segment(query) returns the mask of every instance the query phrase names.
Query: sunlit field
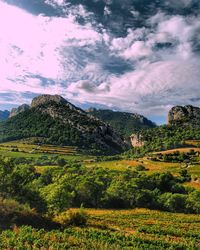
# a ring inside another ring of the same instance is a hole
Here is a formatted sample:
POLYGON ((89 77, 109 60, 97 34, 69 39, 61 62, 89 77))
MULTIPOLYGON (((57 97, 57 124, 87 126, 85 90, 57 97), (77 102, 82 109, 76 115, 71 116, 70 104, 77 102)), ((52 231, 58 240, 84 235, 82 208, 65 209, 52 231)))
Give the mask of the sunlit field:
POLYGON ((124 210, 103 210, 85 209, 88 216, 88 221, 86 227, 73 227, 63 228, 63 231, 57 230, 49 231, 41 229, 35 229, 29 226, 17 227, 15 226, 13 230, 9 230, 1 232, 1 238, 0 245, 1 249, 95 249, 103 250, 108 249, 127 249, 142 250, 150 249, 154 250, 177 249, 175 250, 181 249, 196 250, 200 248, 200 216, 198 215, 175 214, 144 209, 124 210))

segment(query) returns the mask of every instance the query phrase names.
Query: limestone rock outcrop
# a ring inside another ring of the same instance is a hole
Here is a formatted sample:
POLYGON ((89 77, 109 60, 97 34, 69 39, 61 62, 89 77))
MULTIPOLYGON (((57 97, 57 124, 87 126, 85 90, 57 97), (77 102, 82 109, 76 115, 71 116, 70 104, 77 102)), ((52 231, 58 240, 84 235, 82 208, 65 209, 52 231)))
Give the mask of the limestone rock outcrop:
POLYGON ((200 126, 200 108, 189 105, 185 106, 176 106, 172 108, 169 112, 168 117, 168 124, 171 125, 189 125, 200 126))

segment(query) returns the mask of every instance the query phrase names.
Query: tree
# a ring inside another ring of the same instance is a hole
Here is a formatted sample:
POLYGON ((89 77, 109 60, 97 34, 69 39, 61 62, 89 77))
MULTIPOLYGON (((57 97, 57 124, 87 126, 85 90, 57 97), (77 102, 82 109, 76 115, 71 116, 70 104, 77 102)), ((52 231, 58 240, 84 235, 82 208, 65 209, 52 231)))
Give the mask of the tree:
POLYGON ((71 205, 73 197, 74 197, 74 192, 70 190, 72 188, 71 187, 66 180, 65 176, 64 176, 55 182, 46 186, 40 190, 41 194, 41 195, 46 202, 48 210, 50 213, 54 213, 61 212, 68 208, 71 205))
POLYGON ((164 193, 159 197, 159 201, 162 208, 165 210, 172 212, 185 212, 186 208, 186 203, 187 195, 181 194, 164 193))
POLYGON ((63 167, 65 166, 66 162, 66 160, 62 158, 59 158, 57 162, 58 166, 63 167))
POLYGON ((186 202, 187 202, 186 205, 187 210, 190 212, 199 214, 200 212, 200 190, 197 190, 193 192, 189 194, 189 195, 186 202))

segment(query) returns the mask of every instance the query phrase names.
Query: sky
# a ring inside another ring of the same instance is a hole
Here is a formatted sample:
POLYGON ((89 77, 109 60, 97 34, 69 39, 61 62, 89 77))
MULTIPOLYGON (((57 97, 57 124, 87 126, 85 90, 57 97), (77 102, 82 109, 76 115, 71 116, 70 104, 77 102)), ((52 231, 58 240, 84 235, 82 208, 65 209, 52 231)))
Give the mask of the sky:
POLYGON ((200 106, 200 0, 81 0, 0 0, 0 110, 10 109, 24 103, 30 103, 33 97, 42 94, 59 94, 79 107, 86 108, 90 107, 105 108, 142 114, 159 124, 165 122, 167 113, 172 106, 179 105, 187 105, 200 106))

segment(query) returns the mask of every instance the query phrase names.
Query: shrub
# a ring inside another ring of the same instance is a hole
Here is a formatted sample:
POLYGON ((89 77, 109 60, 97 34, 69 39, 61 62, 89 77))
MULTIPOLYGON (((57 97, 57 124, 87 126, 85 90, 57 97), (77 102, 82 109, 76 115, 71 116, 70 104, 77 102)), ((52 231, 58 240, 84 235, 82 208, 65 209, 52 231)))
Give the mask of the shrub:
POLYGON ((146 171, 148 169, 144 168, 146 167, 142 165, 138 165, 137 167, 136 165, 136 171, 146 171))
POLYGON ((87 215, 82 208, 78 211, 69 210, 69 224, 72 225, 78 226, 82 226, 86 225, 87 221, 87 215))
POLYGON ((62 213, 55 217, 55 221, 63 226, 71 226, 69 225, 76 226, 82 226, 86 225, 88 218, 88 216, 82 207, 78 210, 76 210, 70 209, 62 213))

